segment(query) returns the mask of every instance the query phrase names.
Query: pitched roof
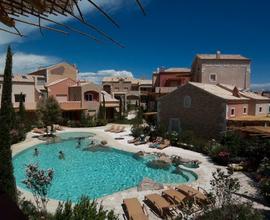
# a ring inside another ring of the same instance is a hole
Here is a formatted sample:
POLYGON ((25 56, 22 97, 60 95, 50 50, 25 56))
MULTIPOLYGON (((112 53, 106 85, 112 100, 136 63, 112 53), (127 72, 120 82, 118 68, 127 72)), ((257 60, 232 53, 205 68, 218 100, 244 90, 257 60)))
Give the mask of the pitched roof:
POLYGON ((49 66, 41 67, 35 71, 27 74, 30 75, 43 75, 44 73, 44 71, 47 71, 45 70, 50 69, 62 64, 66 64, 71 66, 77 69, 78 68, 74 65, 64 61, 62 62, 60 62, 49 66))
MULTIPOLYGON (((240 95, 247 98, 258 100, 269 100, 270 102, 270 99, 266 97, 259 94, 254 93, 254 92, 243 90, 239 90, 240 95)), ((223 84, 219 84, 216 86, 219 86, 230 91, 234 91, 232 90, 236 87, 232 85, 223 84)))
POLYGON ((200 83, 190 82, 187 84, 189 84, 205 91, 208 92, 208 93, 226 100, 248 100, 248 98, 244 97, 238 97, 234 96, 232 92, 220 87, 216 85, 200 83))
POLYGON ((139 83, 139 85, 151 85, 152 87, 152 80, 140 80, 139 83))
POLYGON ((204 60, 245 60, 249 61, 250 59, 238 54, 235 55, 231 54, 220 54, 218 58, 217 54, 198 54, 197 53, 196 58, 204 60))
POLYGON ((189 72, 191 72, 191 69, 189 68, 176 68, 172 67, 174 68, 160 69, 159 72, 171 72, 175 73, 180 72, 186 72, 184 73, 189 72))
POLYGON ((140 83, 147 84, 152 84, 152 80, 144 80, 138 79, 131 77, 104 77, 102 81, 103 83, 110 82, 120 82, 118 81, 123 80, 125 82, 129 82, 133 84, 142 84, 140 83))
MULTIPOLYGON (((26 75, 22 75, 16 74, 18 75, 13 75, 12 80, 14 82, 21 82, 34 83, 35 81, 33 77, 31 76, 26 75)), ((3 81, 3 75, 0 75, 0 81, 3 81)))
POLYGON ((75 81, 67 77, 66 78, 60 79, 47 84, 45 85, 48 87, 52 86, 53 85, 57 84, 66 80, 71 80, 75 82, 73 83, 77 83, 75 81))

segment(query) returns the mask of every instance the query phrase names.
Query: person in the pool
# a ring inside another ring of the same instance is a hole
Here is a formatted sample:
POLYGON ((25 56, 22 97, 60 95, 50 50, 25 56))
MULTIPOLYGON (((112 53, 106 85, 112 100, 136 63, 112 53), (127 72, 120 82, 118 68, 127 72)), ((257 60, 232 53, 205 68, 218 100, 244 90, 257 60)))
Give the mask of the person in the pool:
POLYGON ((81 144, 81 139, 83 139, 79 137, 78 140, 77 144, 77 148, 80 148, 81 144))
POLYGON ((58 158, 62 160, 66 159, 65 158, 65 156, 63 152, 63 151, 59 151, 59 155, 58 158))
POLYGON ((37 148, 35 148, 34 151, 34 156, 39 156, 39 152, 37 148))

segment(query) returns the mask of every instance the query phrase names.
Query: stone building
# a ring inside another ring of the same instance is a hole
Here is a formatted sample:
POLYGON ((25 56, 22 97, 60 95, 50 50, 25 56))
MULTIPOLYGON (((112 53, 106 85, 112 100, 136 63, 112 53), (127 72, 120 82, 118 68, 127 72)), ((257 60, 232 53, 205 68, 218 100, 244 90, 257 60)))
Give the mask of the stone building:
POLYGON ((221 54, 219 51, 215 54, 197 54, 193 62, 191 71, 192 77, 192 82, 197 82, 211 84, 216 84, 221 83, 230 85, 234 85, 241 89, 249 89, 250 87, 251 64, 251 60, 241 55, 229 55, 221 54))
POLYGON ((267 100, 250 93, 240 92, 235 86, 232 90, 219 85, 206 84, 202 83, 190 82, 184 86, 180 87, 171 93, 158 99, 157 107, 159 123, 167 128, 169 132, 174 131, 180 132, 190 130, 194 132, 197 135, 209 138, 214 138, 218 137, 227 130, 227 122, 233 119, 250 115, 255 117, 259 115, 262 116, 267 114, 264 108, 270 104, 270 99, 267 100), (254 107, 260 111, 254 111, 254 107))

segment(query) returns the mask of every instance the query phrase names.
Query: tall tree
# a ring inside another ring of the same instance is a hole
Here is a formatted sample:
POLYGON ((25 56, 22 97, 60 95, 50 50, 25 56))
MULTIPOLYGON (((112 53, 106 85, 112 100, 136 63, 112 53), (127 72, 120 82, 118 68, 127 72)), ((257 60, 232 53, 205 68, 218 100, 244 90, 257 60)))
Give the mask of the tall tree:
POLYGON ((25 121, 26 112, 24 104, 24 96, 21 92, 20 94, 20 98, 19 107, 18 116, 19 122, 24 124, 26 120, 25 121))
POLYGON ((18 129, 19 140, 21 141, 21 140, 25 139, 26 131, 27 127, 26 118, 25 120, 26 114, 26 112, 24 104, 24 98, 25 98, 23 94, 21 93, 20 92, 19 112, 18 110, 16 124, 16 129, 18 129))
POLYGON ((0 174, 0 189, 4 191, 9 197, 15 201, 17 200, 17 197, 15 179, 13 173, 12 157, 11 148, 11 140, 10 131, 12 127, 12 124, 14 120, 14 111, 12 103, 12 53, 10 45, 7 50, 6 63, 5 65, 4 76, 1 104, 0 117, 0 174))
POLYGON ((50 126, 51 128, 51 134, 53 134, 53 124, 59 123, 60 122, 62 118, 62 114, 61 109, 58 102, 57 101, 53 96, 51 96, 46 99, 43 99, 38 105, 38 111, 41 117, 41 119, 46 128, 48 134, 48 132, 47 127, 50 126))

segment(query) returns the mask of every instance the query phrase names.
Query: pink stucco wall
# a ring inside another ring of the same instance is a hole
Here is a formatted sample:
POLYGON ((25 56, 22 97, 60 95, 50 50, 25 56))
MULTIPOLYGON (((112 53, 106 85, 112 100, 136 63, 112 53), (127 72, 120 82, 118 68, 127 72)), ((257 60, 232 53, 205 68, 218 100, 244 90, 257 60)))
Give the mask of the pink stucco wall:
POLYGON ((228 104, 227 109, 227 118, 229 119, 241 116, 245 116, 248 115, 249 110, 248 108, 248 104, 244 103, 241 103, 237 104, 228 104), (234 114, 235 112, 234 116, 232 115, 231 114, 231 110, 234 109, 234 114), (247 108, 246 113, 244 113, 244 107, 246 107, 247 108))
POLYGON ((54 96, 59 102, 68 101, 68 87, 74 85, 76 82, 73 80, 69 78, 68 78, 64 80, 54 84, 48 86, 48 92, 49 96, 54 96))
POLYGON ((166 72, 162 72, 157 75, 157 79, 156 81, 157 85, 155 85, 159 87, 163 87, 178 86, 183 85, 190 81, 191 78, 192 77, 187 74, 179 73, 166 72))

